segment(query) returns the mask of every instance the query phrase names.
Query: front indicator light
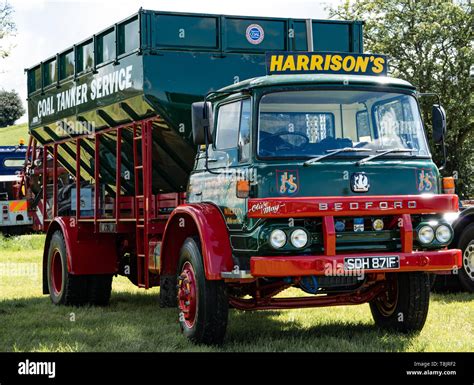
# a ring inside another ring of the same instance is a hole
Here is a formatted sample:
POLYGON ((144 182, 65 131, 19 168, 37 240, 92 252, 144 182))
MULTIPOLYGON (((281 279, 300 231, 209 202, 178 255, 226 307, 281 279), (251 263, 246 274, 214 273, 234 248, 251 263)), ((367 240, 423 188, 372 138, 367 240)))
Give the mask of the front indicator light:
POLYGON ((451 239, 452 235, 452 231, 448 226, 444 225, 440 225, 436 230, 436 238, 438 242, 443 243, 448 243, 451 239))
POLYGON ((432 242, 433 241, 435 236, 434 231, 432 227, 427 225, 422 227, 421 227, 418 232, 418 238, 420 242, 424 244, 428 244, 432 242))
POLYGON ((296 248, 302 248, 306 246, 308 242, 308 236, 306 232, 304 230, 300 229, 296 229, 291 233, 290 240, 291 244, 296 248))
POLYGON ((278 249, 283 247, 286 243, 286 235, 282 230, 276 229, 271 232, 270 237, 270 243, 273 248, 278 249))

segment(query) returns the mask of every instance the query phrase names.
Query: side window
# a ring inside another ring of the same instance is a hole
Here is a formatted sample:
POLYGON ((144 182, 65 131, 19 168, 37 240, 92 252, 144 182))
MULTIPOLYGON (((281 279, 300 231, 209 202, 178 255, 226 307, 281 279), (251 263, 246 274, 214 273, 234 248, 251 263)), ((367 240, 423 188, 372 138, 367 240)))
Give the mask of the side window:
POLYGON ((239 128, 240 117, 241 101, 221 105, 218 110, 217 132, 216 143, 216 148, 221 150, 233 148, 237 147, 238 134, 239 128))
POLYGON ((381 139, 383 144, 388 143, 392 143, 392 145, 407 148, 419 148, 419 143, 418 132, 420 132, 414 119, 411 112, 412 111, 409 100, 407 96, 401 96, 384 104, 380 104, 375 107, 375 113, 376 121, 381 139))
POLYGON ((372 139, 371 136, 369 120, 369 116, 367 111, 360 111, 356 113, 356 121, 357 133, 358 141, 363 142, 371 142, 372 139))
POLYGON ((247 161, 250 157, 250 138, 251 116, 251 103, 250 99, 246 99, 242 101, 241 112, 238 149, 239 147, 239 161, 247 161))

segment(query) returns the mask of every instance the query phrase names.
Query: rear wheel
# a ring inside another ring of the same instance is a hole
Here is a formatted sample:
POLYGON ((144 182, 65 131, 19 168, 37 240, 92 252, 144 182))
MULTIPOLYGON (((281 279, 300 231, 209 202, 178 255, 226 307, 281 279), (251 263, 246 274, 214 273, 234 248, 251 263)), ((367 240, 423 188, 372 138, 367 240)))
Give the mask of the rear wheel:
POLYGON ((429 274, 415 272, 413 273, 402 273, 392 274, 387 276, 387 290, 370 303, 370 307, 374 321, 378 327, 389 330, 397 331, 405 333, 421 331, 425 323, 428 312, 429 305, 430 283, 429 274))
POLYGON ((88 302, 89 304, 99 306, 105 306, 109 304, 111 294, 112 286, 112 282, 113 276, 108 274, 104 275, 92 275, 84 276, 87 277, 88 302))
POLYGON ((220 281, 211 281, 206 279, 199 242, 193 238, 187 238, 181 249, 178 269, 179 273, 178 280, 178 306, 180 310, 179 319, 180 324, 183 334, 193 342, 212 345, 222 343, 224 338, 227 325, 228 315, 228 300, 224 282, 220 281))
POLYGON ((50 246, 48 251, 47 272, 48 287, 51 300, 55 305, 66 305, 79 306, 87 304, 96 305, 107 305, 110 299, 112 279, 112 275, 74 275, 69 273, 67 267, 67 255, 65 242, 61 231, 57 231, 51 236, 50 246))

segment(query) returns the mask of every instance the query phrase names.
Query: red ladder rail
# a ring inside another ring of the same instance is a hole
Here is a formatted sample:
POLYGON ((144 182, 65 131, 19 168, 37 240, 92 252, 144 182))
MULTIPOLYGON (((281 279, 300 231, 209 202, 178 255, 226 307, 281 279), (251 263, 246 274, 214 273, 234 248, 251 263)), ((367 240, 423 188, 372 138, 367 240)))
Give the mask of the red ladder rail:
POLYGON ((149 213, 151 200, 152 169, 152 121, 146 121, 141 124, 139 133, 137 124, 134 124, 133 129, 134 174, 135 192, 135 199, 136 237, 137 275, 138 287, 149 288, 149 274, 148 270, 149 260, 149 233, 150 217, 149 213), (142 183, 140 183, 140 172, 142 176, 142 183), (141 213, 140 205, 143 208, 141 213), (138 144, 139 140, 141 145, 138 144))

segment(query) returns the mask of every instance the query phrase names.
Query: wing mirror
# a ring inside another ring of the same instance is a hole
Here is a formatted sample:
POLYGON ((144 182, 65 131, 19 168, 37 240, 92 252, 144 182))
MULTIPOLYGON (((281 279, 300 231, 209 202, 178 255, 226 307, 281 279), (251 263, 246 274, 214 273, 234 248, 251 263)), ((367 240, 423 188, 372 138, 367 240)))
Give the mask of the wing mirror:
POLYGON ((196 145, 203 145, 208 144, 212 142, 212 129, 213 125, 212 106, 210 102, 194 102, 191 108, 192 118, 192 122, 193 140, 196 145))
POLYGON ((432 107, 432 116, 433 138, 434 142, 438 144, 442 143, 445 137, 447 129, 446 122, 446 114, 444 108, 438 104, 434 104, 432 107))

